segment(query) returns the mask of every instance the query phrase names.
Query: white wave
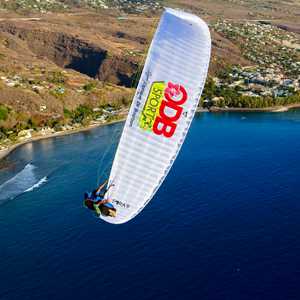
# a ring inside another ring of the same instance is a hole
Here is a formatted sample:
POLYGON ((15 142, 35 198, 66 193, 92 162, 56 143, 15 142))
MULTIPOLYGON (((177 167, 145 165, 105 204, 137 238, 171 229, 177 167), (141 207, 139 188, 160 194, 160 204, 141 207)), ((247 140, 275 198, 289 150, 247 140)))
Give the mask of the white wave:
POLYGON ((47 177, 43 177, 42 179, 38 179, 34 171, 37 167, 30 163, 29 163, 18 173, 14 176, 1 185, 0 186, 0 204, 10 199, 13 199, 19 195, 25 192, 29 192, 38 187, 47 181, 47 177))
POLYGON ((37 188, 41 186, 43 184, 47 182, 48 180, 47 176, 45 176, 32 186, 24 191, 24 192, 28 192, 32 191, 37 188))

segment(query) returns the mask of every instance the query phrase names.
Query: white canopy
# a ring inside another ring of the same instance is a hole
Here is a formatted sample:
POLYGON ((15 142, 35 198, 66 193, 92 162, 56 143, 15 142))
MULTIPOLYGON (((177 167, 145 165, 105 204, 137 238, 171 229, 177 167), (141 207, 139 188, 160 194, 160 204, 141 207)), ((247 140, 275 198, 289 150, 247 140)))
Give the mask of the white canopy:
POLYGON ((197 108, 207 74, 211 49, 211 40, 208 27, 205 22, 195 15, 172 9, 165 9, 152 42, 149 51, 137 90, 130 109, 129 113, 118 147, 113 164, 108 184, 114 184, 105 197, 112 199, 112 203, 117 211, 116 217, 100 216, 107 222, 118 224, 126 222, 135 217, 152 198, 166 177, 183 143, 197 108))

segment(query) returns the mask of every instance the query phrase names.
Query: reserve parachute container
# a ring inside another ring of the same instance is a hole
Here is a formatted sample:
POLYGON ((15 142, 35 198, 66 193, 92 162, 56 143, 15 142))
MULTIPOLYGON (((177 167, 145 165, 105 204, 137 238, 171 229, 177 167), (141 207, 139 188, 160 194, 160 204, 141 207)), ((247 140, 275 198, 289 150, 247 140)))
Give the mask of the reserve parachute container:
POLYGON ((184 141, 197 108, 206 79, 211 51, 211 40, 208 27, 205 22, 195 15, 181 11, 166 8, 162 16, 148 52, 144 67, 121 137, 114 159, 109 179, 109 185, 114 184, 105 197, 112 199, 112 203, 116 209, 116 217, 100 216, 105 221, 116 224, 124 223, 132 219, 142 210, 155 194, 167 175, 184 141))

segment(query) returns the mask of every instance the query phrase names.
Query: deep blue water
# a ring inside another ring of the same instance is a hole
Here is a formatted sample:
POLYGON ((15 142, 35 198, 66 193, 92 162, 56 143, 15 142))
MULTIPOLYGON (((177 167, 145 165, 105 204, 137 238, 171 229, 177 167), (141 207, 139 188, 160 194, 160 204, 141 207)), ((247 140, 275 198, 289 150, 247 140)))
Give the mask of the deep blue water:
POLYGON ((82 193, 96 184, 98 175, 106 176, 98 167, 103 153, 107 154, 101 166, 105 167, 112 158, 113 148, 106 145, 117 142, 122 123, 68 136, 50 139, 28 144, 17 149, 8 158, 12 165, 10 169, 0 171, 0 299, 40 299, 223 299, 251 300, 264 299, 300 299, 300 111, 290 111, 285 113, 243 113, 200 114, 196 116, 185 144, 167 179, 155 197, 139 216, 127 224, 117 226, 102 222, 82 206, 82 193), (16 196, 12 191, 20 193, 45 177, 47 181, 31 191, 16 196))

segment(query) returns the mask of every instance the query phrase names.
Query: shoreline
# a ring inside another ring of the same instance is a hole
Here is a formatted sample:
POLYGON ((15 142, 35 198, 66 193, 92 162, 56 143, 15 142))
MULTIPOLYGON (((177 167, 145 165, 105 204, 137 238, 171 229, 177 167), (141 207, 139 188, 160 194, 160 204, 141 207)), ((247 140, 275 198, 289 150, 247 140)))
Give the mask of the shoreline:
POLYGON ((209 112, 285 112, 291 109, 296 108, 300 108, 300 103, 296 103, 294 104, 284 105, 280 106, 276 106, 261 108, 243 108, 231 107, 225 108, 215 107, 211 107, 209 110, 209 112))
POLYGON ((29 143, 41 140, 46 139, 57 137, 60 137, 90 130, 98 127, 105 126, 113 124, 122 122, 126 120, 126 117, 120 119, 111 121, 106 123, 97 123, 91 124, 85 127, 81 127, 74 129, 56 132, 51 134, 42 135, 38 135, 28 139, 9 146, 5 149, 0 150, 0 161, 2 160, 16 149, 21 146, 26 144, 29 143))
MULTIPOLYGON (((85 127, 81 127, 74 129, 56 132, 51 134, 34 136, 34 137, 28 139, 9 146, 5 149, 0 150, 0 161, 1 161, 16 149, 21 146, 26 144, 44 139, 47 139, 55 137, 59 137, 73 134, 90 130, 95 128, 125 121, 127 116, 127 115, 119 119, 105 123, 94 123, 89 125, 85 127)), ((300 103, 296 104, 292 104, 284 106, 280 106, 261 108, 225 108, 213 107, 209 109, 202 108, 198 108, 196 112, 255 112, 285 112, 291 109, 296 108, 300 108, 300 103)))

